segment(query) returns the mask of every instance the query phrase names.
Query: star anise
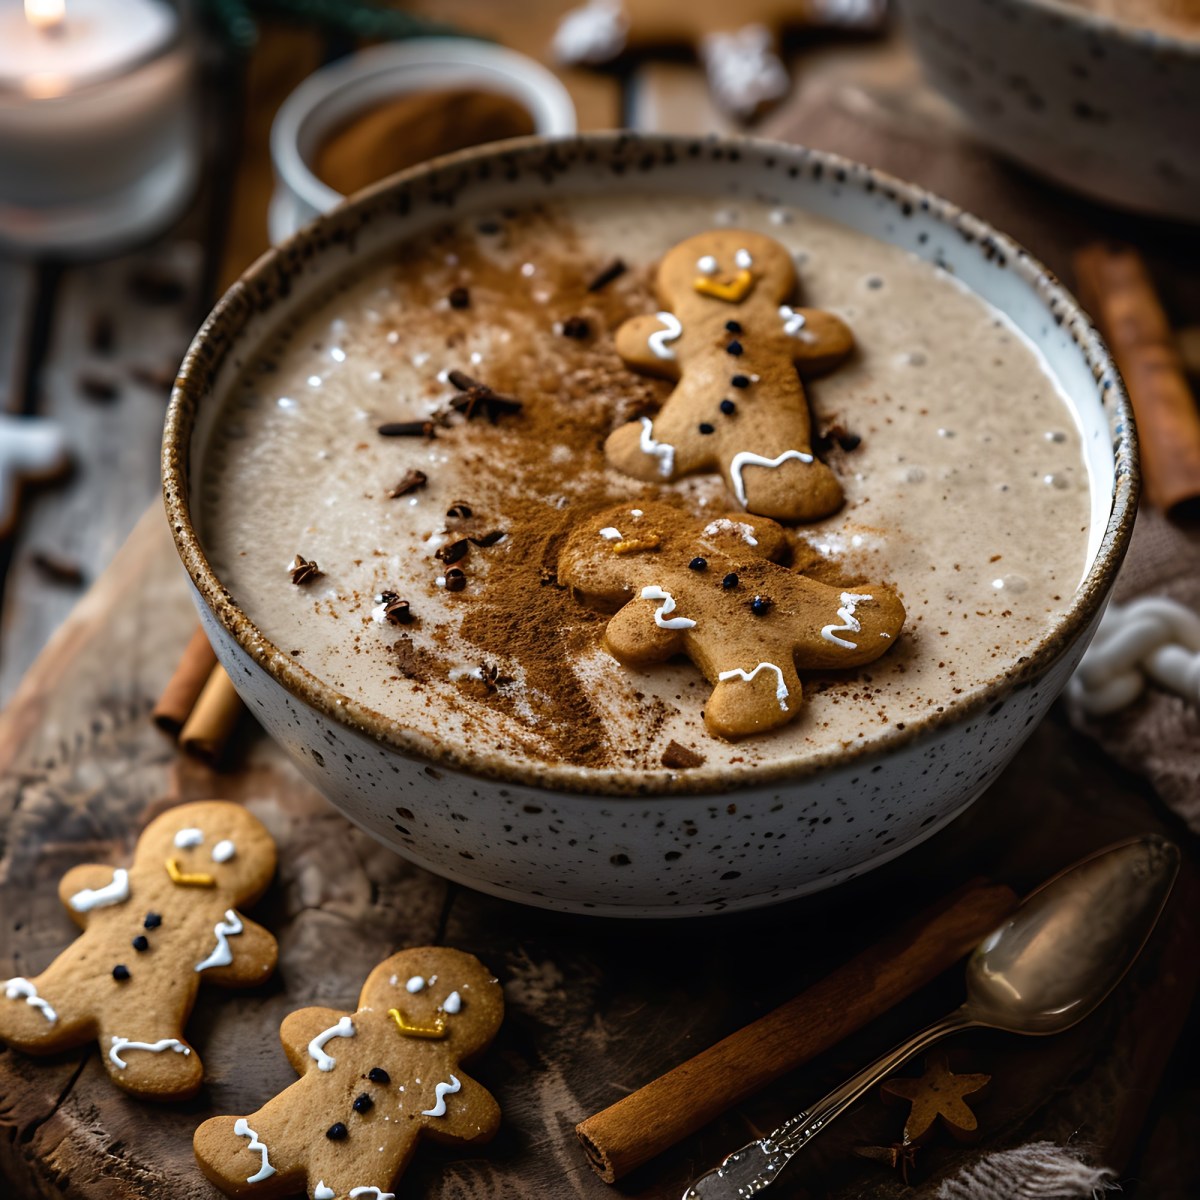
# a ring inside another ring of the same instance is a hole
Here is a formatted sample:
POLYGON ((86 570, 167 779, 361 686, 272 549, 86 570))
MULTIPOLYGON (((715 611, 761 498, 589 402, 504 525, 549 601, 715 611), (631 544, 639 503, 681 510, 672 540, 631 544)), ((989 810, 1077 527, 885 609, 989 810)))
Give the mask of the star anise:
POLYGON ((291 573, 291 580, 294 585, 301 585, 320 577, 324 574, 314 560, 307 560, 297 552, 288 568, 291 573))

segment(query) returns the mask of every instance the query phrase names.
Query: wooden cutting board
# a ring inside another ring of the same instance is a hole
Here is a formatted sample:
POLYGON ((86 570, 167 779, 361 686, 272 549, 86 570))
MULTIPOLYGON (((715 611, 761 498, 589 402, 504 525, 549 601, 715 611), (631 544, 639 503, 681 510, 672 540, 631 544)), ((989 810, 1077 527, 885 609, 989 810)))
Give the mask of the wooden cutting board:
MULTIPOLYGON (((933 842, 847 888, 766 912, 680 923, 633 923, 557 916, 477 895, 407 864, 343 820, 306 784, 268 739, 247 728, 231 772, 219 775, 178 756, 147 716, 194 622, 183 573, 155 508, 56 635, 0 719, 0 973, 35 975, 75 936, 55 893, 58 876, 79 861, 123 863, 149 817, 183 800, 220 796, 243 802, 268 824, 281 847, 279 876, 255 915, 278 935, 281 951, 277 978, 251 993, 204 992, 188 1030, 207 1063, 208 1079, 197 1099, 176 1107, 133 1101, 109 1084, 94 1047, 42 1062, 0 1050, 0 1172, 14 1197, 199 1200, 217 1195, 193 1166, 192 1129, 209 1114, 250 1112, 294 1078, 276 1038, 284 1014, 313 1002, 350 1008, 372 964, 405 944, 446 943, 477 953, 503 980, 510 1014, 476 1073, 505 1109, 504 1129, 491 1148, 464 1156, 432 1147, 420 1151, 406 1180, 414 1195, 457 1198, 612 1195, 587 1166, 571 1132, 576 1122, 788 997, 921 905, 983 869, 1023 890, 1068 861, 1123 835, 1166 827, 1139 782, 1117 773, 1056 719, 1042 726, 986 800, 933 842)), ((1197 906, 1177 903, 1143 963, 1113 1001, 1079 1029, 1049 1042, 970 1034, 952 1045, 955 1069, 992 1073, 994 1088, 978 1107, 987 1147, 1038 1137, 1084 1140, 1124 1166, 1196 985, 1197 906)), ((640 1171, 617 1190, 625 1196, 676 1198, 691 1177, 809 1103, 874 1054, 960 999, 958 972, 640 1171)), ((851 1153, 855 1144, 884 1144, 897 1138, 904 1114, 873 1097, 817 1141, 779 1189, 781 1195, 900 1196, 899 1179, 851 1153)), ((932 1196, 937 1179, 982 1149, 935 1145, 918 1161, 916 1196, 932 1196)))

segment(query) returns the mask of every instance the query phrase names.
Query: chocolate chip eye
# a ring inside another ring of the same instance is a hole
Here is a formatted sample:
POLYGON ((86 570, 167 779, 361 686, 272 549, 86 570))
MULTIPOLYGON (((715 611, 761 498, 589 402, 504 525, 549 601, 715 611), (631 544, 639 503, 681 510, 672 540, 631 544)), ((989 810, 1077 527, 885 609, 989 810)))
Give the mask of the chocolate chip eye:
POLYGON ((735 339, 728 344, 726 348, 728 354, 736 357, 743 354, 743 347, 741 343, 735 339))
POLYGON ((736 403, 730 399, 723 399, 720 403, 719 407, 721 412, 726 415, 731 415, 736 412, 736 403))
POLYGON ((390 1084, 390 1077, 387 1071, 380 1067, 372 1067, 368 1073, 368 1077, 371 1082, 386 1085, 390 1084))
POLYGON ((132 941, 132 945, 135 950, 139 952, 144 952, 148 950, 150 945, 148 939, 143 935, 137 935, 132 941))
POLYGON ((699 424, 698 429, 701 435, 708 435, 714 433, 714 426, 709 423, 705 422, 699 424))
POLYGON ((148 912, 144 919, 144 928, 148 930, 158 928, 162 923, 162 919, 161 915, 155 912, 148 912))
POLYGON ((112 969, 112 975, 114 979, 121 982, 128 981, 131 977, 131 973, 125 965, 119 964, 112 969))
POLYGON ((697 571, 703 571, 707 569, 708 564, 706 559, 698 555, 691 560, 688 565, 690 570, 697 571))
POLYGON ((740 334, 743 332, 743 328, 740 323, 735 320, 728 320, 725 324, 725 329, 732 334, 740 334))
POLYGON ((732 572, 724 576, 722 583, 722 587, 727 590, 735 589, 739 583, 739 578, 737 574, 732 572))
POLYGON ((741 389, 749 388, 751 381, 748 376, 741 374, 736 374, 731 379, 732 386, 741 389))
POLYGON ((769 598, 761 596, 755 596, 752 601, 750 606, 753 613, 758 616, 765 615, 772 606, 772 602, 769 598))
POLYGON ((355 1098, 352 1106, 354 1110, 360 1114, 368 1112, 373 1106, 374 1102, 371 1096, 366 1093, 362 1093, 355 1098))
POLYGON ((326 1137, 331 1140, 336 1141, 344 1140, 348 1135, 348 1129, 344 1123, 338 1122, 330 1127, 326 1132, 326 1137))

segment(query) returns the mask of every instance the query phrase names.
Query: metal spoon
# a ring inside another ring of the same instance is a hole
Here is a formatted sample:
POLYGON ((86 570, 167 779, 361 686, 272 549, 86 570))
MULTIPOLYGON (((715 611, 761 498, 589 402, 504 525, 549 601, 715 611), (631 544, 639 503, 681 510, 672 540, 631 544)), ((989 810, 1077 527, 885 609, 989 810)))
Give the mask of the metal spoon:
POLYGON ((959 1008, 881 1057, 805 1112, 798 1114, 766 1137, 736 1151, 686 1189, 682 1200, 729 1200, 751 1196, 769 1186, 797 1152, 834 1119, 907 1060, 948 1035, 976 1026, 1027 1035, 1049 1035, 1069 1029, 1094 1011, 1127 972, 1153 930, 1177 876, 1181 856, 1176 845, 1156 836, 1145 836, 1104 849, 1060 873, 1030 894, 1008 921, 991 932, 974 950, 966 968, 967 1001, 959 1008))

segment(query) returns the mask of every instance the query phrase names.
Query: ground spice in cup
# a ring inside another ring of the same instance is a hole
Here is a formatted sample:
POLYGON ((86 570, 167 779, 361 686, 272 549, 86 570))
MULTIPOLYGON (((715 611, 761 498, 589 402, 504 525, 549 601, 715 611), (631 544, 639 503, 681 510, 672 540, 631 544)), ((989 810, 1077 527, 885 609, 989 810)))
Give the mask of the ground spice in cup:
POLYGON ((355 116, 333 132, 314 154, 313 170, 322 181, 342 194, 351 194, 391 174, 436 156, 484 143, 535 133, 534 117, 516 100, 499 94, 475 90, 440 90, 401 95, 355 116))

